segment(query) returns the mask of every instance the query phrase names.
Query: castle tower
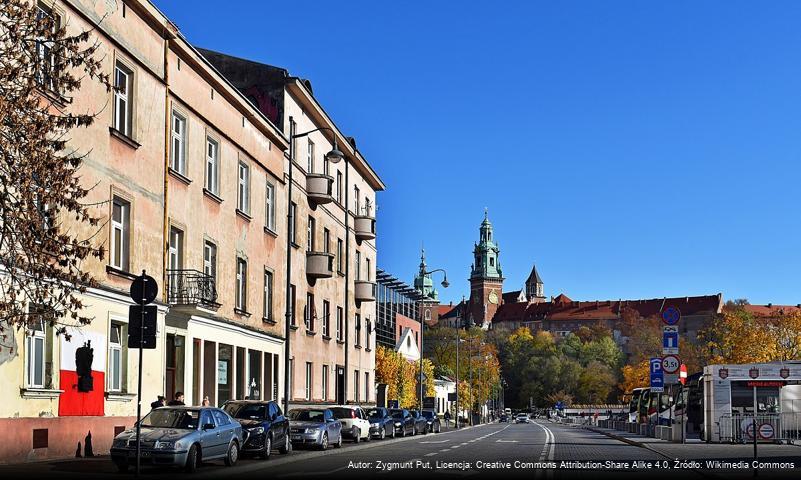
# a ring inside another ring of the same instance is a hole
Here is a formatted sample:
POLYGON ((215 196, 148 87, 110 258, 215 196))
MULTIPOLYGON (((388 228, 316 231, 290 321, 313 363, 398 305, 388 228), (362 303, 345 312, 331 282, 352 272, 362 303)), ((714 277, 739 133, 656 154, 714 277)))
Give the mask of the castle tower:
POLYGON ((536 266, 534 265, 530 274, 525 283, 525 292, 529 302, 536 303, 545 302, 544 287, 543 282, 537 271, 536 266))
POLYGON ((431 274, 426 274, 425 250, 421 248, 421 260, 418 273, 415 277, 413 282, 415 290, 422 296, 422 300, 420 300, 419 309, 420 314, 425 321, 427 325, 433 325, 438 322, 437 307, 439 304, 438 293, 434 286, 431 274))
POLYGON ((474 247, 474 262, 471 268, 470 282, 471 286, 470 300, 468 308, 468 323, 471 319, 476 326, 487 328, 491 322, 500 304, 502 294, 503 280, 502 271, 499 259, 499 248, 493 237, 493 228, 488 218, 487 210, 485 208, 485 216, 480 228, 480 240, 474 247))

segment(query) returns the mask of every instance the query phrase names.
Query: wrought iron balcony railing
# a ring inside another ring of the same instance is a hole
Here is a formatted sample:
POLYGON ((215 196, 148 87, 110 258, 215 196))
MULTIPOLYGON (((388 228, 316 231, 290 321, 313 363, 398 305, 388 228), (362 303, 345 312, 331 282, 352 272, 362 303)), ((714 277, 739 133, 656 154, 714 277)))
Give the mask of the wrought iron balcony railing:
POLYGON ((215 278, 200 271, 187 269, 167 269, 168 293, 168 301, 170 305, 201 305, 207 307, 217 309, 220 305, 217 301, 217 294, 215 278))

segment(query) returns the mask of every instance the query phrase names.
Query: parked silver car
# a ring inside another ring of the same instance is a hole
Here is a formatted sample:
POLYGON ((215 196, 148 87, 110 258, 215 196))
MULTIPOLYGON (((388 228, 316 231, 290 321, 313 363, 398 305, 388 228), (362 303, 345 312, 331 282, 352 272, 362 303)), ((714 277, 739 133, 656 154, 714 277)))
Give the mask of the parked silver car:
MULTIPOLYGON (((223 459, 226 465, 231 466, 238 461, 243 436, 241 424, 220 408, 202 407, 171 406, 156 408, 141 420, 141 464, 147 464, 184 467, 189 473, 195 471, 202 461, 223 459)), ((115 436, 110 453, 113 461, 120 471, 125 471, 136 462, 136 431, 134 427, 115 436)))
POLYGON ((293 445, 299 446, 303 445, 314 446, 325 451, 331 444, 338 448, 342 446, 342 423, 336 419, 330 409, 323 409, 305 408, 303 409, 294 409, 289 412, 290 426, 290 439, 293 445))

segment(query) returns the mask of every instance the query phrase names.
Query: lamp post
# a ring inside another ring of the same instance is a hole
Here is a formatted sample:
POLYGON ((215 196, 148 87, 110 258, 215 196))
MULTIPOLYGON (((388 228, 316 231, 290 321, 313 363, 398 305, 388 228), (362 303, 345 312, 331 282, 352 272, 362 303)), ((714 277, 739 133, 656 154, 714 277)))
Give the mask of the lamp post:
MULTIPOLYGON (((423 408, 424 389, 423 382, 423 361, 424 357, 423 352, 423 342, 425 327, 423 309, 421 308, 419 312, 421 326, 420 337, 420 342, 419 381, 420 385, 419 398, 419 408, 421 412, 423 408)), ((444 278, 441 284, 443 288, 449 288, 449 283, 447 279, 447 274, 444 269, 439 269, 427 270, 421 268, 420 276, 421 280, 420 290, 421 298, 421 305, 425 300, 424 291, 423 293, 425 276, 442 271, 444 278)), ((424 265, 420 264, 422 268, 424 265)))
MULTIPOLYGON (((287 222, 286 251, 287 251, 286 276, 285 338, 284 357, 284 412, 288 411, 291 394, 290 389, 290 356, 291 352, 290 345, 291 319, 294 313, 294 307, 291 296, 291 269, 292 239, 296 234, 293 213, 291 208, 292 202, 294 152, 294 141, 317 131, 329 131, 333 137, 333 149, 325 155, 326 160, 336 164, 346 156, 337 148, 336 134, 332 128, 322 127, 299 134, 295 132, 296 127, 292 116, 289 116, 290 133, 289 138, 289 160, 288 183, 287 222)), ((347 206, 346 209, 346 239, 347 237, 347 206)), ((344 379, 347 383, 347 372, 344 379)), ((347 343, 346 345, 346 360, 347 358, 347 343)), ((345 290, 347 297, 347 284, 345 290)), ((345 304, 347 309, 347 298, 345 304)))
POLYGON ((462 341, 460 337, 460 334, 462 326, 462 309, 465 303, 465 298, 463 295, 462 301, 459 307, 459 311, 457 316, 456 335, 456 373, 455 371, 456 383, 455 389, 456 395, 456 409, 455 413, 456 425, 457 430, 459 427, 459 418, 460 413, 459 406, 459 346, 462 341))

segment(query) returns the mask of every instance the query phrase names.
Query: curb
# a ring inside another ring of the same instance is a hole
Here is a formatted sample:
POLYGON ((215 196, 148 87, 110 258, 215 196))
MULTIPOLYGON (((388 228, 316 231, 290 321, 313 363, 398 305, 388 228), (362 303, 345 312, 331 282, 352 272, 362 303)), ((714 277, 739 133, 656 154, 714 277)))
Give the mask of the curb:
POLYGON ((631 439, 592 427, 584 426, 585 429, 608 436, 609 437, 627 444, 641 448, 645 448, 661 455, 663 454, 651 448, 645 444, 631 439))

